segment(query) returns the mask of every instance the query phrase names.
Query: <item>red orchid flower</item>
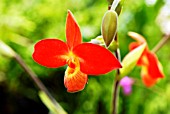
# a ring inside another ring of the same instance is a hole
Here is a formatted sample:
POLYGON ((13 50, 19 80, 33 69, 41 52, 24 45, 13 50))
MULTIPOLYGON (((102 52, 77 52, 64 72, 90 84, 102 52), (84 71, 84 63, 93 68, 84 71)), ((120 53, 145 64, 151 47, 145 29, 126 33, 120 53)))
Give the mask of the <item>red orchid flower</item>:
POLYGON ((38 63, 41 65, 51 68, 57 68, 63 66, 67 64, 68 66, 65 73, 64 83, 66 88, 68 92, 75 92, 84 89, 88 79, 87 74, 94 75, 98 75, 107 73, 113 70, 121 67, 121 65, 119 62, 111 52, 104 48, 98 45, 89 43, 82 43, 82 38, 79 27, 71 12, 69 10, 68 13, 66 23, 66 43, 60 40, 56 39, 46 39, 42 40, 37 43, 36 44, 34 48, 35 50, 33 54, 33 59, 38 63))
MULTIPOLYGON (((146 47, 140 58, 137 63, 138 66, 142 66, 142 69, 141 74, 143 82, 147 87, 151 87, 152 86, 156 83, 159 78, 163 78, 164 76, 162 69, 162 67, 157 57, 154 53, 150 51, 148 47, 146 47)), ((144 37, 134 32, 129 32, 129 36, 130 36, 135 40, 138 42, 132 42, 129 46, 130 50, 132 50, 144 43, 146 43, 146 41, 144 37)))

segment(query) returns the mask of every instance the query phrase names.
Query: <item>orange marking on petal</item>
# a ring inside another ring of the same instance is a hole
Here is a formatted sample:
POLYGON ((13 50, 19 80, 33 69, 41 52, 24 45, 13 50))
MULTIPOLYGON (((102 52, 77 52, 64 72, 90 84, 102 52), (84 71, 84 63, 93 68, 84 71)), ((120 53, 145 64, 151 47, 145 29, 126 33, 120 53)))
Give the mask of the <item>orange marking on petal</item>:
POLYGON ((81 34, 80 29, 72 13, 70 12, 72 11, 68 11, 66 23, 66 37, 68 46, 71 51, 75 46, 78 46, 76 45, 81 44, 82 40, 82 38, 81 34))
POLYGON ((77 92, 83 90, 86 84, 88 79, 87 74, 82 73, 78 67, 75 68, 75 69, 68 67, 67 68, 67 69, 65 73, 64 84, 67 89, 68 92, 77 92))

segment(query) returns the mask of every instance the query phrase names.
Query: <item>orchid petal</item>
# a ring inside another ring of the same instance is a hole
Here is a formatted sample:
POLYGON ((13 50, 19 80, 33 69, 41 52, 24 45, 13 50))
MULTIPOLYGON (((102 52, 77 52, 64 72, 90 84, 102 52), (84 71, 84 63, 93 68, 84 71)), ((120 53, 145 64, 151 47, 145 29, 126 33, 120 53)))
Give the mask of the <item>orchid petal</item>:
POLYGON ((141 35, 135 32, 128 32, 128 35, 135 40, 141 44, 146 42, 145 38, 141 35))
POLYGON ((159 67, 159 62, 155 54, 151 52, 147 54, 147 57, 149 62, 148 71, 151 77, 156 79, 159 78, 163 78, 164 76, 164 75, 160 68, 159 67))
POLYGON ((65 76, 64 81, 65 87, 66 87, 68 92, 75 92, 83 90, 87 82, 88 76, 87 78, 87 74, 82 73, 78 68, 73 69, 69 67, 67 67, 67 69, 65 73, 65 76))
POLYGON ((66 64, 66 56, 67 58, 66 54, 68 53, 68 49, 67 44, 62 41, 61 41, 57 39, 46 39, 42 40, 35 44, 33 56, 33 59, 38 63, 44 66, 52 68, 56 68, 62 66, 66 64))
POLYGON ((131 51, 141 45, 141 44, 137 42, 133 42, 129 44, 129 50, 131 51))
POLYGON ((156 82, 157 80, 150 77, 146 75, 143 75, 142 80, 145 85, 145 86, 149 87, 153 86, 156 82))
POLYGON ((121 64, 120 63, 114 55, 109 51, 103 47, 101 47, 101 46, 89 43, 84 43, 77 46, 73 49, 73 53, 78 57, 79 57, 80 63, 80 70, 84 73, 94 75, 104 74, 109 72, 114 69, 121 68, 121 64))
POLYGON ((66 25, 66 33, 67 43, 70 50, 72 50, 76 45, 81 44, 81 41, 82 39, 79 27, 72 13, 70 12, 72 11, 68 11, 66 25))
POLYGON ((156 83, 157 79, 152 78, 150 74, 149 75, 148 70, 146 66, 143 66, 142 68, 141 77, 142 75, 142 80, 145 86, 146 85, 148 87, 150 87, 154 85, 156 83))

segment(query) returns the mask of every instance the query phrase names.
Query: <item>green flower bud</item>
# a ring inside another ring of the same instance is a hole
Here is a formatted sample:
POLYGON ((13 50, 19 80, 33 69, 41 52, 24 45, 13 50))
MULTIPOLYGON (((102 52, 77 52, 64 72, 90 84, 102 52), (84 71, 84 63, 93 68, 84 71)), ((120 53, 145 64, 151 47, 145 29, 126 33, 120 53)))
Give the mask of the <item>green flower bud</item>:
POLYGON ((108 10, 105 14, 102 21, 102 26, 101 30, 104 41, 106 45, 106 47, 108 47, 114 38, 116 34, 117 28, 117 17, 118 17, 116 12, 112 10, 108 10))

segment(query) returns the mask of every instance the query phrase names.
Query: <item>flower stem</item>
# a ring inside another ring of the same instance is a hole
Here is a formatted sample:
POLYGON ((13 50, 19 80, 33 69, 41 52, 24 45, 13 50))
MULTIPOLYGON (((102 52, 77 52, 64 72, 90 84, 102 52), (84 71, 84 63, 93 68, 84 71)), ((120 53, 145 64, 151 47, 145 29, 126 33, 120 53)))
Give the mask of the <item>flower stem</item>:
POLYGON ((118 5, 120 1, 121 0, 114 0, 111 7, 111 10, 115 10, 118 5))
POLYGON ((162 49, 162 46, 164 46, 170 38, 170 35, 164 35, 163 37, 158 43, 152 50, 152 52, 156 53, 161 47, 162 49))
POLYGON ((62 112, 59 114, 67 114, 64 110, 59 104, 51 95, 47 89, 44 85, 39 79, 38 77, 37 79, 37 75, 30 69, 32 68, 29 68, 20 56, 15 52, 16 53, 14 57, 14 58, 20 65, 30 77, 35 83, 39 89, 45 93, 48 97, 50 99, 51 103, 53 103, 56 108, 57 111, 58 109, 58 112, 62 112))
MULTIPOLYGON (((15 51, 2 41, 0 39, 0 53, 5 56, 8 57, 14 58, 30 77, 35 83, 40 90, 41 94, 42 92, 43 94, 44 99, 46 96, 46 102, 48 98, 48 100, 49 104, 53 104, 49 106, 52 106, 51 110, 53 107, 53 111, 57 112, 57 114, 67 114, 67 113, 59 104, 51 95, 45 86, 37 76, 32 70, 23 60, 20 56, 20 55, 15 52, 15 51)), ((47 104, 46 106, 48 107, 47 104)), ((41 95, 42 97, 42 94, 41 95)))
MULTIPOLYGON (((117 114, 118 105, 119 91, 119 84, 120 78, 119 74, 120 76, 120 72, 119 68, 116 72, 115 83, 114 81, 113 88, 113 93, 112 108, 112 114, 117 114)), ((115 10, 120 1, 121 0, 114 0, 111 7, 110 6, 109 4, 108 9, 109 10, 115 10)), ((121 60, 120 51, 118 47, 117 50, 115 52, 116 57, 120 62, 121 60)), ((117 32, 114 40, 117 42, 118 42, 118 39, 117 32)))
MULTIPOLYGON (((112 109, 112 114, 117 114, 118 105, 119 91, 119 87, 120 75, 119 77, 120 73, 120 72, 119 68, 116 72, 115 83, 114 81, 113 90, 113 94, 112 109)), ((121 61, 120 51, 118 48, 115 52, 115 54, 118 60, 121 61)), ((116 33, 115 40, 116 41, 118 41, 117 35, 116 33)))
POLYGON ((117 114, 118 104, 118 100, 119 94, 118 96, 119 90, 119 80, 115 80, 114 88, 113 99, 112 106, 113 104, 112 114, 117 114))

